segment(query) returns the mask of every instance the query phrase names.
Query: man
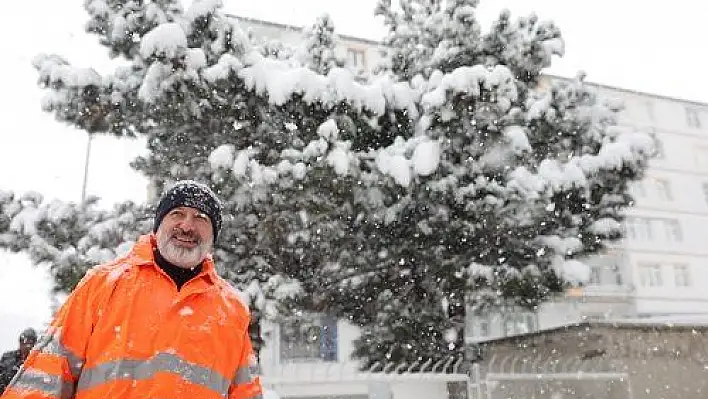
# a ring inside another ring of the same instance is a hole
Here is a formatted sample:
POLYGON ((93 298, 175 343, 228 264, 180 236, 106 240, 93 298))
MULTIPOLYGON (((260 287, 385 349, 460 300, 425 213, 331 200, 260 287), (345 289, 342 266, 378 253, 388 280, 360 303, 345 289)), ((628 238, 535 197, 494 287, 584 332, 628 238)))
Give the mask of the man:
POLYGON ((221 203, 208 187, 192 181, 181 181, 165 192, 157 207, 152 234, 141 236, 129 254, 108 264, 91 269, 68 298, 45 336, 41 339, 1 399, 34 398, 118 399, 127 398, 174 399, 198 398, 261 399, 262 391, 259 379, 250 374, 253 356, 248 333, 249 315, 246 307, 232 287, 216 274, 211 252, 222 223, 221 203))
POLYGON ((21 366, 26 359, 30 351, 37 341, 37 334, 31 327, 21 332, 19 339, 19 349, 4 353, 0 359, 0 395, 10 382, 21 366))

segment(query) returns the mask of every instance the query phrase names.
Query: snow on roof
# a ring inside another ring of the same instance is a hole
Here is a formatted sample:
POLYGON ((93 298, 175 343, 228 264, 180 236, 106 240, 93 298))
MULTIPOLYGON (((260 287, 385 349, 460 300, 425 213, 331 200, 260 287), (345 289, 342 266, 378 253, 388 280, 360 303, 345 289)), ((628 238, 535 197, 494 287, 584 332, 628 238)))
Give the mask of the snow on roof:
POLYGON ((535 331, 530 332, 499 337, 490 337, 489 339, 479 338, 471 341, 467 341, 468 344, 491 344, 555 333, 574 329, 583 328, 604 327, 618 329, 657 329, 661 330, 680 329, 708 330, 708 313, 706 314, 680 314, 658 315, 643 317, 599 320, 592 320, 566 323, 535 331))

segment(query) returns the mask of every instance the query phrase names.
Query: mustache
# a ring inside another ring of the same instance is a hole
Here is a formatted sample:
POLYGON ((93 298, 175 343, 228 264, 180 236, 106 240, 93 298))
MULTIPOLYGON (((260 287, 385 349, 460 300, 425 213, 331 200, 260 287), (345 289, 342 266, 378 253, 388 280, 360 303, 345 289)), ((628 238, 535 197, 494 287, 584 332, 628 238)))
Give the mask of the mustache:
POLYGON ((185 231, 180 228, 174 228, 170 236, 172 238, 184 239, 196 242, 197 243, 201 243, 202 239, 200 235, 193 231, 185 231))

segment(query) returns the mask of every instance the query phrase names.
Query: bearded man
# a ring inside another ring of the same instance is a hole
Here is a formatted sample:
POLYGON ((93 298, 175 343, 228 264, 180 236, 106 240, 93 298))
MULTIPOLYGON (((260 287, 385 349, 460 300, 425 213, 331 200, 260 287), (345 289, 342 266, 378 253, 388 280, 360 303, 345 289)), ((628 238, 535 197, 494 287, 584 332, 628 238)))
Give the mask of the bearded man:
POLYGON ((211 253, 222 224, 222 206, 214 192, 205 185, 192 181, 180 181, 166 191, 157 205, 152 234, 141 236, 128 254, 109 263, 92 268, 72 292, 3 395, 1 399, 32 398, 120 399, 125 398, 185 399, 194 398, 261 399, 263 391, 259 379, 251 375, 254 359, 248 332, 249 311, 237 292, 216 273, 211 253))

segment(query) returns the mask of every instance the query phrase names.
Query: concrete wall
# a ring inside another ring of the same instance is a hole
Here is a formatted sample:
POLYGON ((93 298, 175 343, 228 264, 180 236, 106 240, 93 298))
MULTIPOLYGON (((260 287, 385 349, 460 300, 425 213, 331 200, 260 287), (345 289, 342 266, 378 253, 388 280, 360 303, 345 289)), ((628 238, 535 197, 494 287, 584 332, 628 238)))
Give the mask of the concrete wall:
POLYGON ((522 382, 498 381, 491 384, 492 398, 511 397, 545 399, 572 398, 597 398, 620 399, 628 398, 629 387, 635 399, 702 399, 708 395, 708 381, 705 377, 708 364, 708 348, 706 344, 708 326, 677 326, 633 324, 585 323, 578 325, 517 337, 488 342, 484 346, 485 360, 480 364, 483 372, 510 373, 576 373, 580 368, 586 372, 581 378, 561 379, 545 382, 539 380, 522 382), (589 372, 611 371, 629 374, 629 380, 619 379, 593 380, 589 372))

